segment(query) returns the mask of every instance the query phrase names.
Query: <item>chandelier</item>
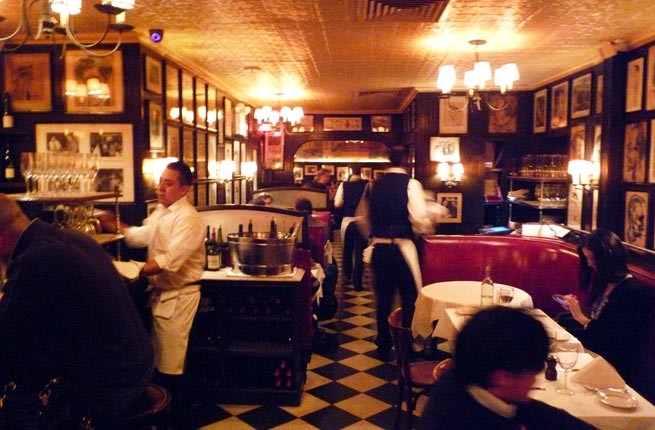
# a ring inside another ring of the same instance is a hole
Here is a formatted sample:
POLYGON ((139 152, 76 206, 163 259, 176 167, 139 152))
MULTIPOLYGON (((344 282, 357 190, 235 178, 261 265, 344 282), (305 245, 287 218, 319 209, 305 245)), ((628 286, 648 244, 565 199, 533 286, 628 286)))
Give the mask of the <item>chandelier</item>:
MULTIPOLYGON (((293 126, 299 122, 304 115, 303 108, 298 106, 294 107, 282 106, 278 111, 269 106, 264 106, 255 110, 254 117, 258 123, 258 129, 260 133, 277 132, 284 131, 288 133, 291 131, 286 127, 287 125, 293 126)), ((281 106, 281 99, 284 93, 275 93, 281 106)))
MULTIPOLYGON (((100 3, 94 5, 95 9, 107 16, 107 23, 105 28, 101 30, 101 36, 94 42, 86 44, 81 42, 76 35, 74 21, 74 16, 81 12, 82 0, 25 0, 21 0, 21 6, 19 22, 16 28, 7 36, 0 36, 0 42, 4 42, 1 52, 10 52, 17 51, 27 43, 30 38, 37 39, 46 38, 54 41, 57 34, 65 36, 63 57, 67 43, 71 43, 90 56, 108 56, 117 51, 121 44, 123 33, 133 30, 133 26, 125 23, 125 11, 134 8, 135 0, 104 0, 100 3), (91 50, 104 41, 110 30, 117 31, 119 35, 115 47, 109 51, 96 52, 91 50), (36 35, 29 20, 29 8, 39 2, 41 6, 41 14, 36 25, 36 35), (112 15, 115 18, 112 23, 112 15)), ((5 21, 4 17, 0 16, 0 22, 5 21)))
MULTIPOLYGON (((468 106, 479 111, 482 110, 483 99, 490 110, 503 110, 509 106, 509 101, 505 100, 500 106, 495 105, 489 102, 484 92, 486 88, 486 82, 492 79, 491 67, 488 61, 479 61, 479 54, 478 50, 479 46, 486 44, 486 40, 476 39, 468 42, 471 45, 475 47, 475 60, 474 69, 464 72, 464 82, 468 90, 468 99, 464 106, 458 108, 448 103, 448 108, 454 111, 461 111, 468 106)), ((519 79, 519 74, 518 69, 515 63, 508 63, 496 69, 493 76, 495 85, 497 86, 501 95, 512 89, 514 82, 519 79)), ((457 80, 455 69, 453 65, 440 66, 437 81, 437 88, 442 91, 442 97, 447 98, 451 97, 451 92, 457 80)))

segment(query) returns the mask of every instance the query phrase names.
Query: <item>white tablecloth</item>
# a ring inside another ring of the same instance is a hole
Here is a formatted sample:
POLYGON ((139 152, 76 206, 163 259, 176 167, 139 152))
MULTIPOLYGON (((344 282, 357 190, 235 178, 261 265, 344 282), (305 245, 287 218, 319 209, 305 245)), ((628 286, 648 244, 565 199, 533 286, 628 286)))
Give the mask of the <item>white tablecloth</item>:
MULTIPOLYGON (((415 337, 419 335, 426 338, 433 333, 433 322, 441 319, 445 309, 467 305, 480 306, 480 291, 481 281, 450 281, 430 284, 423 287, 416 301, 414 317, 412 323, 412 330, 415 337)), ((533 304, 531 296, 521 289, 514 287, 514 297, 508 306, 520 308, 532 308, 533 304)), ((496 289, 507 285, 495 284, 496 289)))

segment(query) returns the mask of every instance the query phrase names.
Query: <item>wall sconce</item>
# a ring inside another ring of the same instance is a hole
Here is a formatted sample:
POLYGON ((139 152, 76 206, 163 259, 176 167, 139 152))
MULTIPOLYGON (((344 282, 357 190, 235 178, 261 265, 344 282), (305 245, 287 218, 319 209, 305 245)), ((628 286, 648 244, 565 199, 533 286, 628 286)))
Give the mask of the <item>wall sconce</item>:
POLYGON ((597 188, 597 186, 594 175, 594 165, 591 161, 579 159, 574 159, 569 161, 568 166, 568 172, 571 176, 572 182, 576 189, 581 189, 587 191, 597 188))
POLYGON ((448 188, 453 187, 458 185, 462 178, 464 171, 463 164, 460 162, 452 163, 454 162, 439 162, 437 166, 437 176, 448 188))
POLYGON ((222 183, 226 183, 232 180, 233 176, 236 171, 236 162, 232 160, 221 160, 218 166, 217 179, 222 183))
POLYGON ((246 177, 247 180, 251 180, 255 177, 257 170, 257 163, 253 161, 249 161, 251 162, 241 162, 241 174, 246 177))

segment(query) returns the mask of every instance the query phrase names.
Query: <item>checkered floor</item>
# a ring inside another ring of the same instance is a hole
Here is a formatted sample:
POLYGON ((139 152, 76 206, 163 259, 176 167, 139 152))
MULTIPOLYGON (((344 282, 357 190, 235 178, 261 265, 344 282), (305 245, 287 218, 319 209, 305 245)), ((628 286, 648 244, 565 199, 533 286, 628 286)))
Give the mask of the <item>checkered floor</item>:
MULTIPOLYGON (((296 407, 251 405, 205 405, 199 410, 194 411, 194 427, 205 429, 325 429, 392 429, 395 416, 394 402, 397 397, 396 369, 394 360, 386 363, 376 358, 374 341, 376 333, 375 310, 375 298, 371 285, 371 279, 367 268, 364 281, 364 291, 355 292, 351 285, 342 287, 340 278, 337 289, 337 295, 339 299, 339 309, 334 319, 319 324, 329 332, 335 333, 339 343, 338 348, 326 353, 314 353, 308 366, 307 380, 300 405, 296 407)), ((341 246, 339 232, 335 231, 334 254, 341 270, 341 246)), ((415 414, 420 414, 427 399, 422 395, 415 414)))

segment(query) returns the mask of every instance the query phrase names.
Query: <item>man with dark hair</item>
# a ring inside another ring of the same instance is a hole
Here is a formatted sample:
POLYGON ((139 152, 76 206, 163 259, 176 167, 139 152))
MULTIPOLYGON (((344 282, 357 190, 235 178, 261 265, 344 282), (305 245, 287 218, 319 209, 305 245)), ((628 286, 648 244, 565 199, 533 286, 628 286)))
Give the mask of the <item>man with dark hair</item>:
MULTIPOLYGON (((120 231, 124 236, 129 247, 148 247, 147 259, 140 273, 141 277, 148 277, 151 291, 150 303, 153 320, 152 341, 155 351, 156 381, 169 388, 173 392, 174 402, 173 407, 174 418, 179 405, 179 394, 183 387, 182 380, 190 331, 200 300, 200 288, 199 281, 204 267, 204 227, 199 214, 187 199, 193 178, 189 167, 181 161, 168 164, 162 174, 157 188, 158 206, 143 222, 142 227, 133 227, 121 222, 120 231)), ((100 218, 104 228, 112 229, 112 217, 105 215, 100 218)))
POLYGON ((334 203, 335 208, 341 209, 342 220, 341 225, 341 235, 343 244, 342 265, 344 286, 352 282, 355 291, 361 291, 364 266, 362 259, 363 250, 366 246, 368 238, 364 238, 360 233, 355 223, 355 211, 368 182, 361 178, 361 165, 352 165, 351 170, 352 174, 347 181, 340 184, 337 190, 334 203))
POLYGON ((423 188, 419 181, 409 177, 405 167, 407 163, 407 151, 405 147, 395 145, 390 152, 390 166, 371 188, 369 208, 371 231, 371 243, 374 247, 371 262, 374 274, 374 285, 377 301, 376 311, 378 335, 376 340, 378 356, 385 361, 389 359, 389 353, 392 343, 388 320, 391 310, 394 291, 397 289, 400 293, 403 310, 403 326, 410 327, 414 312, 414 305, 418 292, 422 287, 422 281, 414 239, 416 235, 432 233, 434 228, 433 224, 429 217, 423 188))
MULTIPOLYGON (((76 421, 89 411, 97 428, 102 428, 121 416, 142 394, 152 375, 154 354, 145 330, 127 290, 112 263, 111 256, 90 237, 69 229, 61 229, 37 219, 30 221, 14 200, 0 193, 0 265, 3 269, 0 297, 0 387, 10 382, 16 383, 16 390, 8 394, 0 419, 0 427, 15 429, 37 428, 40 408, 39 393, 52 378, 59 378, 63 385, 53 388, 53 392, 65 386, 75 393, 73 406, 81 409, 78 416, 71 414, 69 418, 76 421)), ((66 422, 71 428, 78 423, 66 422)))
POLYGON ((595 428, 563 411, 532 399, 528 395, 539 373, 543 370, 549 350, 549 340, 543 325, 538 321, 520 310, 507 307, 492 307, 480 311, 465 325, 456 340, 454 356, 455 367, 439 379, 433 390, 418 427, 421 430, 542 430, 563 429, 567 430, 590 429, 595 428))

